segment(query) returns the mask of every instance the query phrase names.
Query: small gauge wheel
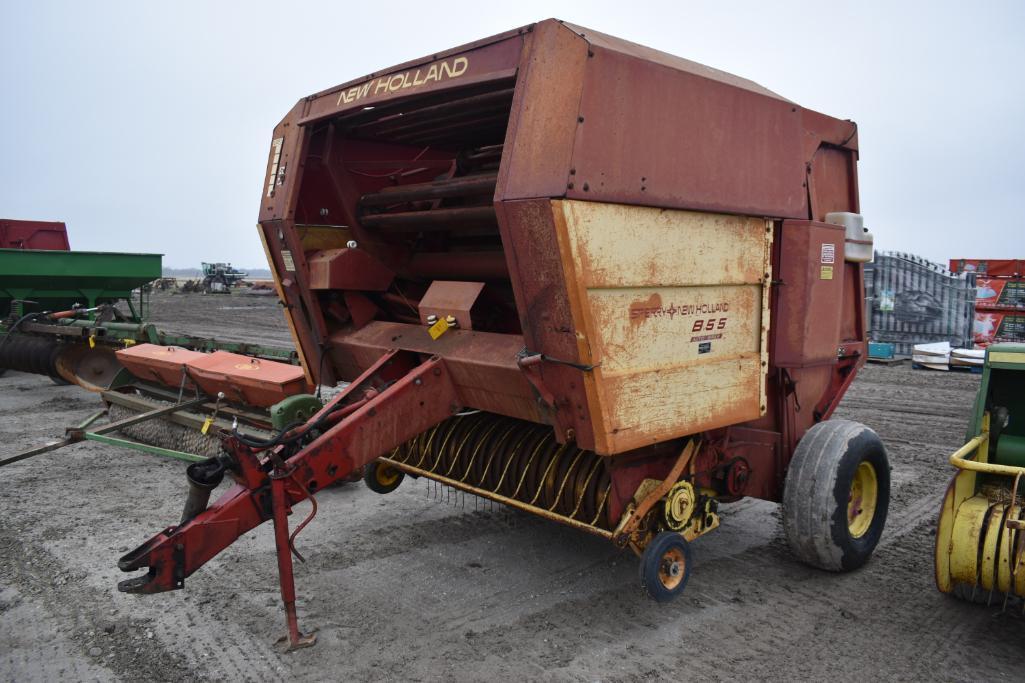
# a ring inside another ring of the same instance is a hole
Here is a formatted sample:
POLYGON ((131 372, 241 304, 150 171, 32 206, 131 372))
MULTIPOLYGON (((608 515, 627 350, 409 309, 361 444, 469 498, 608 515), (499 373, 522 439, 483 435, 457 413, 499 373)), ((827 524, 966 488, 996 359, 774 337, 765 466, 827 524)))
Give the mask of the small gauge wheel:
POLYGON ((684 591, 691 572, 691 553, 689 544, 683 536, 676 532, 664 531, 655 536, 645 549, 641 557, 639 569, 642 590, 656 602, 663 603, 671 601, 684 591))
POLYGON ((400 470, 388 464, 375 460, 367 465, 364 470, 363 479, 368 488, 377 493, 384 494, 394 491, 401 483, 404 477, 404 473, 400 470))

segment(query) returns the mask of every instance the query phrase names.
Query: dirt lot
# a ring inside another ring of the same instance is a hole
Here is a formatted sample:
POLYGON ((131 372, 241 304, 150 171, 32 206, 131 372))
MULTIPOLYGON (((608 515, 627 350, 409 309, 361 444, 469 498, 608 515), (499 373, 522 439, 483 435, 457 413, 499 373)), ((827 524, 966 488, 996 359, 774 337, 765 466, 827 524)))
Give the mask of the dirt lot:
MULTIPOLYGON (((798 564, 788 553, 775 505, 754 500, 723 507, 723 528, 695 543, 695 569, 684 598, 662 607, 639 595, 636 559, 599 540, 539 519, 436 492, 424 482, 409 482, 385 498, 356 484, 319 493, 320 514, 296 542, 309 561, 297 567, 300 625, 319 628, 317 647, 280 656, 272 647, 283 626, 270 527, 260 527, 190 577, 184 591, 141 597, 117 593, 117 557, 178 518, 185 492, 183 464, 87 443, 0 469, 4 490, 0 514, 0 680, 271 680, 514 679, 597 680, 685 679, 854 680, 1021 680, 1025 658, 1025 619, 989 608, 964 604, 937 593, 932 582, 932 549, 936 511, 950 471, 945 459, 961 442, 977 376, 869 366, 859 376, 838 414, 874 427, 889 447, 895 489, 883 541, 870 565, 849 575, 828 574, 798 564)), ((45 378, 11 372, 0 379, 0 453, 6 454, 50 440, 97 409, 98 399, 76 388, 54 386, 45 378)), ((281 344, 290 338, 273 299, 161 295, 155 299, 154 319, 166 329, 281 344)))

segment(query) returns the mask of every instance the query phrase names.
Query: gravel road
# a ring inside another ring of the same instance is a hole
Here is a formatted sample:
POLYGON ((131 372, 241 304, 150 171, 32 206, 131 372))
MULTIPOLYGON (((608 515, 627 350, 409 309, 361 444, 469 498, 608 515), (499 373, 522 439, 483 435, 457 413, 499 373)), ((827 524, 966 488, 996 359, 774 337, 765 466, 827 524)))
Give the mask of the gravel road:
MULTIPOLYGON (((189 579, 184 591, 148 596, 118 594, 116 558, 178 518, 185 493, 184 464, 87 442, 0 469, 0 679, 5 680, 396 680, 920 680, 1021 680, 1025 669, 1025 619, 993 607, 967 605, 937 593, 931 576, 936 511, 951 470, 945 459, 961 442, 978 376, 870 366, 860 374, 837 414, 874 427, 886 443, 893 468, 894 490, 886 532, 873 560, 858 572, 840 576, 807 568, 789 557, 776 505, 750 499, 724 507, 722 528, 695 543, 695 569, 684 597, 662 607, 639 595, 636 559, 602 541, 542 520, 408 480, 390 496, 378 496, 359 484, 321 491, 319 515, 296 542, 308 562, 296 565, 300 625, 318 629, 318 646, 284 656, 272 647, 283 626, 269 524, 241 539, 189 579)), ((99 399, 75 387, 59 387, 38 376, 10 372, 0 379, 0 453, 7 454, 51 440, 98 409, 99 399)), ((287 345, 290 336, 274 299, 163 294, 154 298, 154 320, 167 330, 287 345)))

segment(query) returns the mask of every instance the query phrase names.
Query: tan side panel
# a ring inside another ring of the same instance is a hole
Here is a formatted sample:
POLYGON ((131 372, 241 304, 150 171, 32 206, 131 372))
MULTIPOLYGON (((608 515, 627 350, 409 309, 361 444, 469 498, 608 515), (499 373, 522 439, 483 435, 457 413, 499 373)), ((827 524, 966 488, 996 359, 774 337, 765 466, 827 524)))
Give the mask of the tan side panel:
POLYGON ((587 288, 719 284, 761 283, 766 221, 758 218, 579 201, 562 201, 567 227, 580 277, 587 288))
POLYGON ((601 382, 603 400, 609 432, 606 436, 609 452, 621 452, 684 434, 691 434, 757 418, 760 414, 758 385, 762 376, 759 357, 752 357, 692 365, 670 370, 604 377, 601 382))
POLYGON ((595 438, 598 452, 615 453, 659 441, 758 418, 763 412, 766 308, 765 286, 770 260, 771 230, 765 219, 576 201, 555 201, 560 242, 576 328, 583 334, 582 347, 590 352, 589 362, 598 366, 586 379, 592 415, 598 416, 595 438))
POLYGON ((592 341, 592 363, 600 364, 603 376, 670 368, 694 362, 704 362, 705 353, 699 353, 700 342, 710 342, 708 355, 714 355, 717 360, 758 355, 760 343, 761 289, 760 285, 730 285, 657 288, 588 289, 589 312, 598 335, 592 341))

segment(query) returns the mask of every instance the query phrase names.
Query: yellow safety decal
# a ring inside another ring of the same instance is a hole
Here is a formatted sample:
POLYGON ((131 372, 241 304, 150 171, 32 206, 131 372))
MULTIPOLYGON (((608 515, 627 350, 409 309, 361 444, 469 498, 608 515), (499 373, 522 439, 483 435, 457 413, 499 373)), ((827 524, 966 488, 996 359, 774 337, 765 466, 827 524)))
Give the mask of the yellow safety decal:
POLYGON ((1009 352, 990 352, 989 357, 990 362, 1021 364, 1025 364, 1025 354, 1009 352))
POLYGON ((820 279, 825 280, 833 280, 833 266, 821 266, 821 270, 820 279))
POLYGON ((450 325, 445 318, 441 318, 427 329, 432 339, 436 340, 450 328, 450 325))
POLYGON ((213 417, 207 417, 204 421, 201 428, 201 433, 206 436, 213 422, 213 417))
POLYGON ((130 339, 124 339, 123 341, 124 345, 126 348, 134 345, 137 343, 136 340, 130 339))
POLYGON ((91 336, 89 338, 89 347, 91 348, 95 348, 95 338, 91 336))

